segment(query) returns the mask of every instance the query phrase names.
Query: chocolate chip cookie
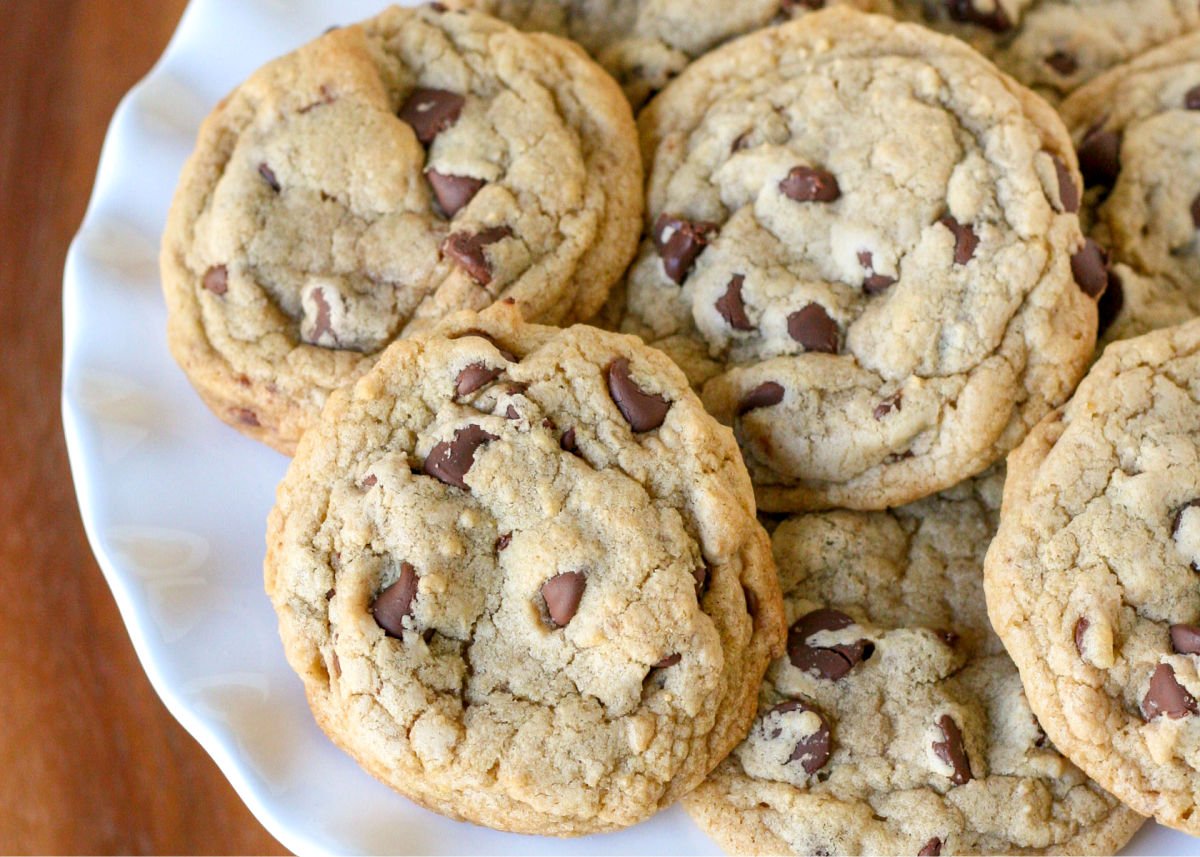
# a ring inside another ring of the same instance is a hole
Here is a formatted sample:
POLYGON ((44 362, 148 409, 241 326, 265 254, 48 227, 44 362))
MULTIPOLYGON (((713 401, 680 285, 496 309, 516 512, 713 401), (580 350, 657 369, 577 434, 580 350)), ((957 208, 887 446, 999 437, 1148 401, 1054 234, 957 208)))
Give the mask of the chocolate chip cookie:
POLYGON ((640 821, 692 789, 747 734, 764 669, 783 644, 782 607, 767 535, 755 520, 752 489, 731 433, 710 417, 671 361, 632 338, 580 326, 563 330, 524 324, 512 307, 497 305, 482 315, 456 314, 435 330, 393 344, 367 376, 337 392, 300 445, 270 514, 266 578, 289 661, 302 678, 315 716, 327 733, 371 773, 419 803, 444 814, 512 832, 572 835, 618 828, 640 821))
POLYGON ((641 335, 676 358, 718 419, 736 428, 763 510, 784 511, 834 506, 875 510, 919 499, 981 471, 1014 446, 1045 413, 1068 397, 1093 352, 1099 284, 1072 275, 1072 257, 1086 250, 1077 215, 1081 186, 1069 135, 1048 106, 956 40, 886 18, 834 7, 733 41, 689 66, 639 117, 644 155, 649 165, 648 232, 629 276, 623 330, 641 335))
POLYGON ((549 32, 576 40, 619 81, 632 105, 638 109, 691 61, 725 40, 828 6, 849 5, 862 10, 891 13, 895 8, 894 0, 648 0, 448 0, 451 8, 474 8, 504 19, 524 30, 549 32))
POLYGON ((999 531, 986 557, 986 594, 991 620, 1021 673, 1033 709, 1053 742, 1089 775, 1133 809, 1193 835, 1200 834, 1197 798, 1200 793, 1200 659, 1200 443, 1200 321, 1111 344, 1065 407, 1044 420, 1011 456, 999 531))
POLYGON ((1108 254, 1111 286, 1101 303, 1101 325, 1111 322, 1102 342, 1126 338, 1191 319, 1200 313, 1200 32, 1167 44, 1098 78, 1065 101, 1061 109, 1075 140, 1087 187, 1084 205, 1085 227, 1108 254))
POLYGON ((195 151, 183 171, 164 235, 161 260, 172 352, 212 410, 236 428, 289 454, 333 388, 363 375, 389 341, 424 327, 455 310, 478 309, 511 296, 530 320, 559 323, 585 319, 598 309, 635 250, 642 203, 640 160, 629 106, 610 77, 571 43, 544 34, 525 34, 483 15, 426 9, 393 8, 357 26, 340 28, 259 70, 222 102, 202 126, 195 151))
POLYGON ((833 512, 796 516, 777 526, 772 539, 790 625, 786 655, 772 663, 760 692, 758 718, 747 739, 684 804, 695 820, 727 850, 736 854, 908 854, 1115 853, 1141 825, 1142 818, 1119 804, 1055 750, 1030 712, 1017 672, 988 626, 981 592, 983 555, 994 530, 1002 477, 994 474, 892 512, 833 512))
POLYGON ((1192 0, 897 0, 900 13, 962 38, 996 62, 1001 68, 1054 103, 1105 70, 1169 40, 1200 27, 1200 6, 1192 0))

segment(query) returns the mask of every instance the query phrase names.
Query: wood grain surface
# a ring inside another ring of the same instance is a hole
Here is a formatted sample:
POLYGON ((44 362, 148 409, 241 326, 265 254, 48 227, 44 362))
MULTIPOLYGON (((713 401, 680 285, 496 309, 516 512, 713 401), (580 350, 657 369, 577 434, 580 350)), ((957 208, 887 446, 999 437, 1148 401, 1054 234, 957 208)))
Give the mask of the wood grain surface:
POLYGON ((61 358, 61 276, 66 249, 83 216, 106 126, 118 101, 160 55, 183 10, 185 0, 0 0, 0 409, 0 854, 52 853, 286 853, 252 817, 210 759, 168 714, 141 671, 113 600, 85 540, 69 475, 59 409, 61 358))

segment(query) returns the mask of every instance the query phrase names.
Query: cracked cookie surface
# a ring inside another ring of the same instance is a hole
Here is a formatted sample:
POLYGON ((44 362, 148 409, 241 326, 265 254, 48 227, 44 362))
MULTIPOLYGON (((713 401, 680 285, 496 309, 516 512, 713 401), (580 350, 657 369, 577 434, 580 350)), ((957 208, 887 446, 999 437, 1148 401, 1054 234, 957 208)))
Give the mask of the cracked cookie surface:
POLYGON ((1200 321, 1111 344, 1065 407, 1045 419, 1010 457, 1000 528, 986 558, 986 593, 991 621, 1020 670, 1033 709, 1055 744, 1095 780, 1135 810, 1194 835, 1200 834, 1200 815, 1195 812, 1200 786, 1200 678, 1196 672, 1200 650, 1200 507, 1200 321))
POLYGON ((959 41, 885 18, 834 8, 743 37, 691 64, 638 118, 648 170, 648 232, 627 280, 626 309, 620 326, 669 353, 684 369, 714 416, 736 429, 763 510, 786 511, 823 507, 884 508, 918 499, 981 471, 1014 446, 1040 417, 1069 396, 1093 350, 1096 303, 1072 274, 1072 256, 1084 248, 1076 210, 1080 194, 1073 150, 1060 120, 1035 95, 1015 84, 959 41))
POLYGON ((1115 280, 1101 303, 1101 324, 1112 323, 1103 334, 1102 344, 1189 320, 1200 313, 1200 32, 1165 45, 1103 75, 1065 101, 1060 109, 1077 145, 1086 183, 1084 218, 1089 234, 1107 251, 1115 280))
POLYGON ((511 296, 530 320, 553 324, 585 319, 596 311, 632 256, 641 224, 641 170, 631 113, 616 84, 576 46, 550 35, 521 33, 484 15, 394 8, 359 25, 337 29, 257 71, 220 104, 201 128, 196 149, 184 168, 164 236, 161 260, 172 352, 213 412, 240 430, 289 454, 333 388, 362 375, 387 344, 459 309, 479 309, 511 296))
POLYGON ((302 678, 315 716, 330 737, 377 777, 418 802, 447 815, 514 832, 572 835, 624 827, 647 817, 694 787, 747 733, 762 672, 783 644, 782 608, 767 535, 755 519, 752 490, 731 433, 708 416, 676 366, 635 339, 580 326, 564 330, 524 324, 513 308, 499 304, 481 315, 462 314, 388 349, 368 376, 334 394, 320 421, 303 439, 270 515, 265 575, 289 661, 302 678))
POLYGON ((760 694, 759 716, 746 741, 683 803, 695 820, 727 850, 736 854, 906 854, 1115 853, 1143 821, 1100 789, 1049 744, 1029 709, 1016 669, 989 628, 982 595, 982 564, 996 522, 1002 476, 991 473, 941 494, 889 512, 838 511, 797 516, 780 523, 772 538, 790 628, 786 655, 771 663, 760 694))

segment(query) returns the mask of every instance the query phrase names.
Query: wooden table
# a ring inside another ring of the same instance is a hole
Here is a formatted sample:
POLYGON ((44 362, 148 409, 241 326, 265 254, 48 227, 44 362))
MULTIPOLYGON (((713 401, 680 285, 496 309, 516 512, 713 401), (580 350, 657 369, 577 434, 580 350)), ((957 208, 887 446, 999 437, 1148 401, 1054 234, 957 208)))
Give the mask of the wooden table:
POLYGON ((0 295, 0 853, 285 853, 246 809, 210 759, 168 714, 144 676, 109 592, 84 537, 68 468, 59 410, 61 355, 61 275, 66 248, 84 213, 106 125, 121 95, 144 74, 162 51, 181 14, 186 0, 0 0, 0 295))

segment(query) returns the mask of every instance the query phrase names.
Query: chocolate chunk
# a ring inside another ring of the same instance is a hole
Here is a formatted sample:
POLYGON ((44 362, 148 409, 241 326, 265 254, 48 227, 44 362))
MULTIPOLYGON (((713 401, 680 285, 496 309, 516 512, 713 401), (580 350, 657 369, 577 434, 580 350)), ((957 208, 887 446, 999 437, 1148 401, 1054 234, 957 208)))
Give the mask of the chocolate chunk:
POLYGON ((1109 282, 1108 255, 1095 241, 1089 238, 1082 249, 1071 257, 1071 268, 1076 283, 1085 294, 1094 299, 1102 294, 1109 282))
POLYGON ((1084 653, 1084 643, 1086 631, 1090 626, 1089 620, 1081 616, 1076 622, 1073 629, 1073 637, 1075 646, 1078 653, 1082 656, 1084 653))
POLYGON ((796 668, 825 679, 837 680, 845 676, 854 666, 870 657, 874 648, 868 640, 861 639, 851 644, 840 644, 828 648, 810 645, 808 640, 820 632, 838 631, 855 624, 851 617, 836 610, 821 608, 805 615, 792 625, 788 632, 787 649, 789 659, 796 668))
POLYGON ((1200 655, 1200 627, 1184 624, 1172 624, 1169 629, 1173 652, 1179 654, 1185 654, 1200 655))
POLYGON ((228 289, 226 265, 219 265, 208 268, 203 276, 202 281, 203 288, 218 296, 225 295, 228 289))
POLYGON ((997 2, 991 10, 985 11, 976 7, 975 0, 946 0, 946 5, 949 16, 956 21, 978 25, 994 32, 1003 32, 1012 28, 1012 23, 1005 11, 997 2))
POLYGON ((902 391, 898 391, 879 404, 875 408, 873 412, 874 419, 880 420, 893 411, 902 411, 902 391))
POLYGON ((808 351, 828 353, 837 353, 839 341, 838 328, 837 324, 821 305, 814 303, 810 303, 801 309, 789 315, 787 319, 788 334, 808 351))
POLYGON ((505 414, 505 418, 509 420, 515 420, 520 419, 520 415, 512 403, 506 406, 505 414))
POLYGON ((1200 84, 1189 90, 1185 95, 1184 102, 1186 110, 1200 110, 1200 84))
POLYGON ((742 295, 743 275, 737 274, 730 279, 725 292, 715 303, 715 307, 724 320, 734 329, 744 331, 754 329, 746 314, 742 295))
POLYGON ((1062 211, 1069 213, 1075 213, 1079 211, 1080 203, 1080 192, 1069 169, 1064 161, 1056 155, 1051 156, 1055 168, 1062 211))
POLYGON ((662 425, 672 403, 661 395, 648 393, 638 386, 632 379, 628 359, 622 357, 613 360, 608 366, 606 373, 610 395, 619 410, 634 432, 640 433, 655 429, 662 425))
MULTIPOLYGON (((811 734, 800 739, 789 756, 788 762, 799 762, 807 774, 812 775, 822 768, 828 762, 832 748, 831 731, 828 721, 820 711, 798 700, 788 700, 773 707, 767 714, 786 714, 792 712, 812 712, 818 717, 820 724, 817 730, 811 734)), ((777 738, 783 729, 778 729, 768 737, 777 738)))
POLYGON ((700 598, 706 590, 711 576, 711 571, 707 563, 703 563, 692 571, 695 583, 697 598, 700 598))
POLYGON ((439 133, 452 126, 458 119, 465 103, 464 96, 446 90, 419 87, 414 90, 398 112, 399 119, 411 125, 420 143, 428 146, 439 133))
POLYGON ((418 580, 414 567, 409 562, 402 562, 400 575, 396 581, 380 592, 369 608, 377 625, 390 637, 401 638, 404 630, 403 619, 413 615, 413 603, 417 594, 418 580))
POLYGON ((452 441, 439 442, 430 451, 424 462, 423 469, 425 474, 432 476, 443 483, 469 491, 469 487, 463 479, 474 463, 475 454, 478 447, 498 438, 476 425, 472 424, 456 430, 452 441))
POLYGON ((1052 69, 1060 75, 1066 77, 1073 75, 1078 69, 1078 61, 1074 55, 1064 50, 1057 50, 1045 57, 1045 63, 1052 69))
POLYGON ((655 668, 666 668, 678 664, 681 660, 682 655, 677 653, 669 655, 652 665, 655 668))
POLYGON ((940 857, 942 846, 943 844, 941 839, 937 837, 933 837, 924 845, 918 853, 918 857, 940 857))
POLYGON ((257 169, 259 174, 272 190, 277 193, 282 189, 274 173, 267 164, 264 162, 259 164, 257 169))
POLYGON ((560 438, 560 448, 565 451, 578 455, 578 448, 575 428, 571 427, 566 430, 560 438))
POLYGON ((1108 275, 1106 288, 1098 303, 1098 338, 1104 334, 1119 314, 1124 304, 1122 283, 1118 274, 1110 269, 1108 275))
POLYGON ((494 544, 494 550, 498 553, 506 549, 510 545, 512 538, 512 533, 508 532, 498 536, 494 544))
POLYGON ((942 715, 938 722, 938 726, 944 737, 944 741, 935 741, 932 745, 934 752, 938 758, 952 767, 953 772, 950 778, 951 782, 956 785, 963 785, 972 779, 969 761, 965 750, 962 733, 953 718, 948 715, 942 715))
POLYGON ((456 382, 456 396, 461 397, 469 394, 479 389, 493 381, 503 373, 504 369, 500 367, 490 367, 482 363, 477 362, 468 365, 459 372, 456 382))
POLYGON ((778 185, 781 192, 790 199, 800 202, 832 202, 840 197, 840 190, 836 177, 831 173, 825 170, 801 166, 797 166, 791 169, 786 177, 778 185))
POLYGON ((653 236, 656 249, 662 261, 665 274, 677 284, 682 284, 697 257, 716 236, 719 230, 718 224, 704 221, 690 221, 663 213, 656 219, 653 229, 653 236))
POLYGON ((576 614, 586 583, 585 575, 581 572, 567 572, 558 574, 544 582, 540 589, 553 627, 558 628, 566 626, 576 614))
POLYGON ((1166 715, 1169 719, 1178 719, 1198 712, 1196 701, 1186 689, 1176 679, 1174 670, 1169 664, 1160 663, 1156 668, 1150 682, 1149 688, 1141 704, 1143 716, 1146 721, 1151 721, 1162 715, 1166 715))
POLYGON ((467 176, 459 176, 440 173, 430 168, 425 172, 439 206, 446 217, 454 217, 457 212, 469 203, 479 190, 487 183, 483 180, 467 176))
POLYGON ((938 221, 953 233, 955 240, 954 263, 960 265, 966 265, 974 257, 975 251, 979 243, 979 238, 970 224, 961 224, 954 217, 946 215, 938 221))
POLYGON ((1102 126, 1096 126, 1087 133, 1078 149, 1079 164, 1086 182, 1091 185, 1113 186, 1120 172, 1120 154, 1122 138, 1118 132, 1102 130, 1102 126))
POLYGON ((873 253, 865 250, 858 252, 857 257, 859 262, 867 273, 863 281, 863 289, 867 294, 874 295, 884 291, 896 282, 896 278, 887 275, 875 273, 873 265, 873 253))
POLYGON ((441 252, 464 269, 475 283, 482 286, 488 285, 492 279, 492 268, 484 252, 485 247, 512 236, 514 232, 507 226, 485 228, 477 233, 458 232, 452 233, 446 238, 441 247, 441 252))
POLYGON ((739 416, 756 409, 773 406, 782 401, 785 391, 782 385, 769 381, 761 384, 751 390, 743 396, 738 405, 737 412, 739 416))

